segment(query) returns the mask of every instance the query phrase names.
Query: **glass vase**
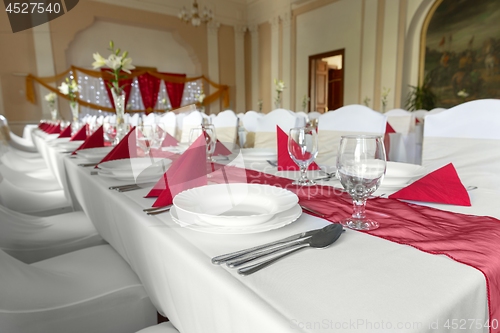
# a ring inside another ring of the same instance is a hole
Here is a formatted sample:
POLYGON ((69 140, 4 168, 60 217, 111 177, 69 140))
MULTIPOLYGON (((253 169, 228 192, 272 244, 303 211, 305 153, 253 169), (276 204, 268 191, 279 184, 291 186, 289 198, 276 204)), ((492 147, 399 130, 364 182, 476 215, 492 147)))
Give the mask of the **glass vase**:
POLYGON ((57 121, 59 117, 58 116, 58 111, 54 104, 49 104, 49 108, 51 116, 51 120, 55 122, 56 121, 57 121))
POLYGON ((70 107, 72 115, 72 120, 71 124, 72 134, 73 135, 78 131, 80 127, 79 120, 79 104, 75 102, 70 102, 70 107))
POLYGON ((125 121, 124 115, 125 113, 125 98, 126 96, 124 90, 118 91, 112 88, 111 90, 115 107, 116 119, 116 135, 114 143, 115 145, 120 142, 122 138, 126 135, 128 131, 128 127, 125 121))

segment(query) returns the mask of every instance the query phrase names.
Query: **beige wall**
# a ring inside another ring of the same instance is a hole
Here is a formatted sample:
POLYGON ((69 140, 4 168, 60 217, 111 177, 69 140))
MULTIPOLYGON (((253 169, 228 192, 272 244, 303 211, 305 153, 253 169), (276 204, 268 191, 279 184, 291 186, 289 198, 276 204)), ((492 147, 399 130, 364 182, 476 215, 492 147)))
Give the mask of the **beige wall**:
POLYGON ((253 105, 254 105, 253 101, 258 97, 252 95, 252 55, 251 36, 248 31, 245 35, 245 81, 245 110, 253 110, 253 105))
POLYGON ((268 22, 263 24, 259 25, 259 62, 260 66, 259 71, 259 95, 257 98, 257 100, 261 99, 263 101, 262 112, 267 113, 272 110, 273 106, 272 97, 272 88, 273 90, 271 71, 271 26, 268 22))
MULTIPOLYGON (((228 108, 235 111, 236 107, 235 70, 235 43, 234 28, 226 25, 221 25, 219 29, 219 80, 230 87, 230 104, 228 108)), ((220 110, 224 110, 221 99, 220 110)))

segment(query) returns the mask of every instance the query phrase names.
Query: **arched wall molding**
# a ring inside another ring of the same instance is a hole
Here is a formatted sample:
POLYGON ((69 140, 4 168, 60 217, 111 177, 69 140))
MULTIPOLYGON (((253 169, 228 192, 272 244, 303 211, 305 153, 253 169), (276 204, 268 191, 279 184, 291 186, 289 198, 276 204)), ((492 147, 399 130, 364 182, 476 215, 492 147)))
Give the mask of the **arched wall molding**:
POLYGON ((409 84, 414 86, 419 84, 420 59, 421 45, 421 39, 422 29, 425 21, 436 2, 440 2, 443 0, 422 0, 420 4, 412 16, 406 32, 404 56, 403 75, 403 83, 401 97, 401 105, 404 105, 409 89, 409 84))

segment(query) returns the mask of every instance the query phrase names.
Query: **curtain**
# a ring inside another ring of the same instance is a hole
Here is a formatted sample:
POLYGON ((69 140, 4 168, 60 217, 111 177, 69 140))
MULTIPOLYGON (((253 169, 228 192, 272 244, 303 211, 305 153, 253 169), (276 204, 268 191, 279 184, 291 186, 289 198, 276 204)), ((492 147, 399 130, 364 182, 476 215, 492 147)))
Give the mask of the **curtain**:
POLYGON ((161 79, 155 77, 148 73, 143 74, 138 76, 139 88, 141 95, 144 107, 146 111, 146 114, 153 112, 157 102, 161 79))
MULTIPOLYGON (((113 108, 115 107, 113 97, 109 86, 111 78, 112 79, 113 79, 112 70, 107 68, 101 68, 102 76, 102 77, 104 81, 106 90, 111 104, 113 108)), ((124 90, 126 95, 125 100, 125 106, 126 106, 130 96, 130 92, 132 87, 132 83, 133 79, 131 78, 128 78, 124 79, 119 79, 119 86, 123 87, 123 91, 124 90)), ((125 76, 128 75, 124 72, 123 71, 121 75, 125 76)))
MULTIPOLYGON (((164 81, 165 83, 166 88, 170 101, 172 108, 172 109, 176 109, 180 107, 181 105, 184 89, 185 83, 177 83, 164 81)), ((175 76, 185 78, 186 74, 164 73, 160 73, 171 76, 175 76)))

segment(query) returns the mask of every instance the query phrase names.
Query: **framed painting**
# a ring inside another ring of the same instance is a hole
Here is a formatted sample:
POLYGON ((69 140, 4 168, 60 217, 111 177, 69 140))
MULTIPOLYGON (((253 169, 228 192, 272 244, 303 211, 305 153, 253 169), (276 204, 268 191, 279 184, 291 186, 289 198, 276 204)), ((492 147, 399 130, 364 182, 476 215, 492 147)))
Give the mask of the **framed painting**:
POLYGON ((500 98, 500 0, 438 0, 430 11, 423 27, 422 36, 422 44, 424 59, 421 63, 420 82, 427 85, 436 97, 436 107, 443 107, 448 108, 469 100, 488 98, 500 98))

